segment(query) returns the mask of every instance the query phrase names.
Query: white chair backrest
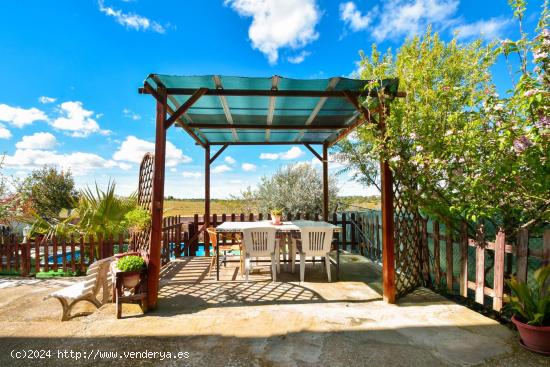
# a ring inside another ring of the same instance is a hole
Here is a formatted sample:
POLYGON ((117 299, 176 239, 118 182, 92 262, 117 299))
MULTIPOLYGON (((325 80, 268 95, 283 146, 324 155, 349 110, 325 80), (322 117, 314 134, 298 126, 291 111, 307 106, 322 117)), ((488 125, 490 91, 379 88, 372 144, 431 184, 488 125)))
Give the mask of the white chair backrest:
POLYGON ((243 229, 243 234, 245 253, 252 257, 263 256, 268 256, 275 252, 275 245, 276 229, 271 227, 256 227, 254 228, 247 228, 243 229))
POLYGON ((333 235, 334 231, 332 228, 320 227, 304 227, 300 228, 302 247, 302 251, 306 253, 310 256, 325 256, 326 253, 330 252, 333 235))

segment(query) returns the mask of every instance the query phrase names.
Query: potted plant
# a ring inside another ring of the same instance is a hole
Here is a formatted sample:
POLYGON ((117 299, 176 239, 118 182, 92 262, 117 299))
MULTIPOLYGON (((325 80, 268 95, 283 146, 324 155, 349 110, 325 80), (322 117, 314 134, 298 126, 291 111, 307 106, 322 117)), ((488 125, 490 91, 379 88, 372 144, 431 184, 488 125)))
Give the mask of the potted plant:
POLYGON ((134 255, 130 255, 122 257, 118 260, 116 265, 119 270, 124 273, 123 276, 123 284, 125 288, 134 288, 139 284, 141 273, 145 265, 145 261, 142 257, 134 255))
POLYGON ((271 212, 272 219, 272 223, 275 225, 280 225, 282 224, 281 220, 282 214, 282 209, 272 209, 271 212))
POLYGON ((516 325, 521 338, 520 343, 528 349, 535 352, 546 354, 550 354, 550 287, 546 282, 550 275, 550 264, 536 270, 533 275, 535 282, 534 286, 530 287, 525 283, 519 282, 514 278, 506 281, 512 292, 511 296, 507 298, 508 306, 514 314, 511 321, 516 325))

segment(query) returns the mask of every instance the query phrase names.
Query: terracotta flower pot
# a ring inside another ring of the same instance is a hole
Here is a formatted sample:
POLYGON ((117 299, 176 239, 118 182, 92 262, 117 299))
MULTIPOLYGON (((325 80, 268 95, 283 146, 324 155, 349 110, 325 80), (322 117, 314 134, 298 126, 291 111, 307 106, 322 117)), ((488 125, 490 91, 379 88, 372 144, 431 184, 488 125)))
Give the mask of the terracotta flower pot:
POLYGON ((272 223, 276 225, 278 225, 282 224, 281 220, 281 216, 279 216, 273 215, 272 218, 272 223))
POLYGON ((524 323, 517 319, 515 315, 512 317, 512 321, 516 326, 520 335, 521 340, 521 344, 528 349, 534 352, 550 355, 550 326, 535 326, 524 323))
POLYGON ((126 288, 134 288, 139 284, 140 280, 140 272, 125 272, 122 279, 123 285, 126 288))

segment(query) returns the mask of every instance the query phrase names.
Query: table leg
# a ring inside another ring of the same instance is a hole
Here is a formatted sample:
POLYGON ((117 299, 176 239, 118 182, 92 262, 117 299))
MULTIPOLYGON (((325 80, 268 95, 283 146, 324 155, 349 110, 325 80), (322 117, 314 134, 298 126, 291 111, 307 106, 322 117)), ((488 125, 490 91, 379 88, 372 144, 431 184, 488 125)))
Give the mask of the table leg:
POLYGON ((219 246, 216 246, 216 278, 218 282, 219 280, 219 246))
POLYGON ((119 319, 121 318, 122 308, 122 306, 120 298, 122 295, 122 280, 120 276, 117 276, 116 279, 116 318, 119 319))
POLYGON ((340 279, 340 260, 339 245, 339 241, 336 241, 336 245, 337 259, 337 281, 341 280, 340 279))

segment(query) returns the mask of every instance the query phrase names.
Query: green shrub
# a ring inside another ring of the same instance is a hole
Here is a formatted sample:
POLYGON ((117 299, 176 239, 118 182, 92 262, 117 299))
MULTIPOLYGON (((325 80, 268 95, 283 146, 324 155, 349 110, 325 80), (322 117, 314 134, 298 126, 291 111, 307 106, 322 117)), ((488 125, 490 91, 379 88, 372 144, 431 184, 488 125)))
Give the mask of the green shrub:
POLYGON ((122 271, 125 272, 140 272, 143 268, 145 266, 145 262, 143 258, 139 256, 132 255, 130 256, 126 256, 117 261, 117 268, 122 271))
POLYGON ((138 232, 146 230, 150 225, 151 221, 151 217, 150 212, 142 208, 138 207, 133 209, 125 214, 125 218, 128 224, 129 229, 134 232, 138 232))
POLYGON ((283 210, 281 209, 276 208, 271 210, 271 214, 274 216, 282 216, 283 210))

